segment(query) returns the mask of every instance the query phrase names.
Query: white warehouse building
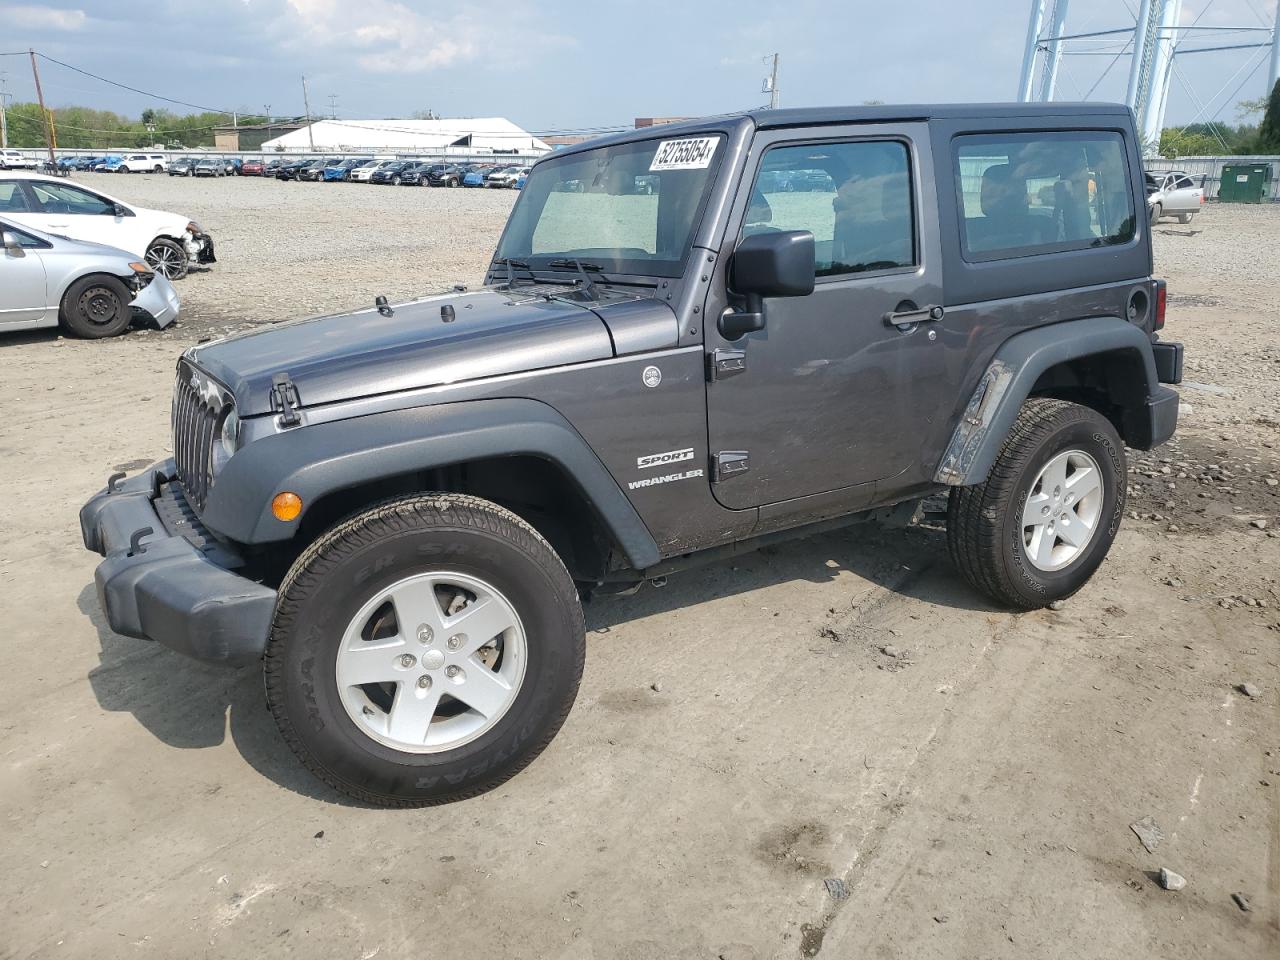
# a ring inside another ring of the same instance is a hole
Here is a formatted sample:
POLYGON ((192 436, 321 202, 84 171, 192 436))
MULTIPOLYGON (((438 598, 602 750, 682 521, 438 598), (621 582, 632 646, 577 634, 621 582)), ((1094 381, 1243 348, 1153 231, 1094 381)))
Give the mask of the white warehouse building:
POLYGON ((543 141, 505 118, 445 118, 425 120, 401 119, 373 120, 319 120, 263 142, 260 149, 264 152, 418 152, 439 155, 512 154, 528 157, 548 152, 551 148, 543 141))

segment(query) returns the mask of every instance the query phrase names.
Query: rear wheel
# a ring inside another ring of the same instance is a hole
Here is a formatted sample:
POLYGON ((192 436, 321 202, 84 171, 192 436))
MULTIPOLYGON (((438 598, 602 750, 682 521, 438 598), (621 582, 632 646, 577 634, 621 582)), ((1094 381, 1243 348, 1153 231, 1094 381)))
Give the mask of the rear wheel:
POLYGON ((1034 398, 1025 402, 988 476, 982 484, 952 489, 946 526, 951 559, 968 581, 1000 604, 1020 609, 1034 609, 1074 594, 1087 582, 1106 556, 1118 530, 1125 503, 1126 460, 1122 441, 1109 420, 1090 408, 1057 399, 1034 398))
POLYGON ((88 339, 99 339, 124 333, 131 320, 130 296, 128 288, 120 279, 109 275, 97 275, 83 278, 72 284, 64 295, 60 309, 60 319, 63 326, 75 336, 88 339))
POLYGON ((170 280, 178 280, 186 276, 189 266, 188 256, 183 246, 175 241, 165 238, 156 238, 148 248, 145 255, 146 262, 158 273, 170 280))
POLYGON ((452 494, 426 494, 391 500, 345 521, 323 536, 296 561, 281 587, 264 664, 269 705, 284 737, 306 767, 333 788, 360 801, 385 806, 415 806, 466 798, 495 787, 530 763, 558 732, 576 696, 585 654, 584 622, 574 583, 550 545, 522 519, 487 500, 452 494))
POLYGON ((1193 213, 1183 213, 1177 215, 1177 219, 1180 224, 1189 224, 1193 217, 1193 213))

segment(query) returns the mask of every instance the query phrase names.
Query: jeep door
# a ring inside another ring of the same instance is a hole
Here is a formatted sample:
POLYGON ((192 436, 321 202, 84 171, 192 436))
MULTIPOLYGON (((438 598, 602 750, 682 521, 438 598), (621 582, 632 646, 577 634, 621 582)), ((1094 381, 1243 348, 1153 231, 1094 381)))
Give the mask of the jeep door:
POLYGON ((941 337, 942 271, 927 123, 766 130, 756 136, 731 215, 726 249, 750 234, 772 231, 808 230, 815 236, 817 274, 814 292, 808 296, 764 299, 765 328, 731 342, 710 322, 705 333, 709 368, 708 425, 715 497, 734 510, 779 503, 773 514, 804 512, 804 503, 781 503, 818 495, 829 513, 856 508, 921 460, 926 425, 955 409, 955 379, 946 369, 941 337))

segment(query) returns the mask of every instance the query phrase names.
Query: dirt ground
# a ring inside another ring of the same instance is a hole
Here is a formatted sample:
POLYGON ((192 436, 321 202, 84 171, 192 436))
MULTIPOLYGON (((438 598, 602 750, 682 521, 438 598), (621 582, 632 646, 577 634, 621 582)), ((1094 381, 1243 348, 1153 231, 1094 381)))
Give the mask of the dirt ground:
POLYGON ((76 510, 114 469, 134 470, 166 454, 174 357, 196 339, 259 322, 476 282, 513 198, 497 192, 102 176, 86 179, 131 201, 193 215, 217 238, 220 263, 180 283, 186 314, 179 326, 92 344, 33 334, 0 339, 0 602, 5 628, 0 654, 0 958, 226 957, 386 958, 439 956, 589 958, 1259 958, 1280 956, 1280 399, 1280 208, 1209 207, 1190 225, 1158 228, 1156 271, 1171 283, 1168 335, 1187 343, 1183 417, 1176 443, 1132 459, 1130 515, 1101 573, 1061 610, 1011 616, 973 595, 948 564, 941 530, 852 528, 726 563, 633 596, 588 604, 589 653, 581 697, 560 736, 528 770, 488 796, 442 808, 386 812, 347 805, 313 780, 279 741, 256 671, 209 668, 107 630, 93 594, 94 557, 80 545, 76 510), (1149 853, 1129 825, 1150 816, 1165 838, 1149 853), (1157 884, 1161 866, 1187 878, 1178 893, 1157 884))

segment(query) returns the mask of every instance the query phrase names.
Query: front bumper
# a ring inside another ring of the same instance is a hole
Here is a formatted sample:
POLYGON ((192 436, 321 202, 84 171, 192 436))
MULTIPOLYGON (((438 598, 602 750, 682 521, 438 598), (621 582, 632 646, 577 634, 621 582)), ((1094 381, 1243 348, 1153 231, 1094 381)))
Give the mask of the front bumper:
POLYGON ((276 591, 232 572, 241 559, 207 532, 186 503, 176 482, 174 461, 166 460, 93 496, 79 511, 84 546, 104 556, 95 573, 98 599, 112 630, 128 636, 152 640, 199 660, 240 666, 262 658, 275 605, 276 591))
POLYGON ((205 233, 188 233, 184 238, 183 244, 188 256, 189 260, 198 264, 208 264, 216 262, 214 243, 212 237, 205 233))
POLYGON ((163 329, 177 318, 181 305, 180 299, 171 282, 165 277, 157 273, 146 287, 142 289, 129 305, 134 309, 139 310, 151 316, 159 328, 163 329))

